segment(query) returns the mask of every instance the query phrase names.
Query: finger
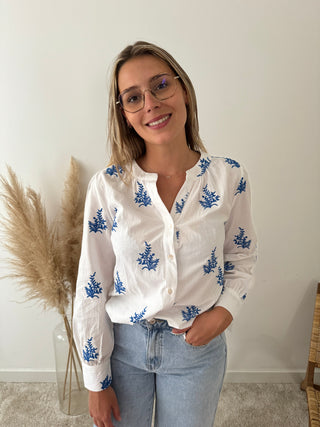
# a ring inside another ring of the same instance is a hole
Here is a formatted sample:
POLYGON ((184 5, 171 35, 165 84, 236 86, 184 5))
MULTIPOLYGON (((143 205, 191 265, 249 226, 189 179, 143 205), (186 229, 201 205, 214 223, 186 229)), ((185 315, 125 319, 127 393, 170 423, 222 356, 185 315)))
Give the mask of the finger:
POLYGON ((112 423, 111 416, 110 416, 105 423, 105 424, 102 425, 105 427, 114 427, 114 424, 112 423))
POLYGON ((114 418, 118 421, 121 421, 121 418, 119 406, 117 401, 116 401, 113 406, 112 409, 113 414, 114 418))
POLYGON ((182 334, 186 332, 191 328, 189 326, 188 328, 180 329, 172 328, 172 331, 170 331, 174 334, 182 334))

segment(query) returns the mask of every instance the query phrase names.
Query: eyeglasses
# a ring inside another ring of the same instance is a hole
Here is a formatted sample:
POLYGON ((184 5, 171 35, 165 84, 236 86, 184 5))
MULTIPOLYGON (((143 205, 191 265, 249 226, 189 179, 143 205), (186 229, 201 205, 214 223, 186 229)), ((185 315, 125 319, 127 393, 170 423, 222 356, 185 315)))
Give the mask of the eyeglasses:
POLYGON ((120 104, 123 109, 124 110, 131 113, 135 113, 144 108, 145 102, 145 92, 150 91, 151 93, 157 100, 162 101, 172 97, 175 93, 177 85, 177 79, 181 77, 177 76, 173 76, 169 74, 162 74, 154 77, 151 80, 149 88, 144 90, 138 87, 133 87, 128 89, 124 91, 118 96, 118 100, 115 104, 120 104))

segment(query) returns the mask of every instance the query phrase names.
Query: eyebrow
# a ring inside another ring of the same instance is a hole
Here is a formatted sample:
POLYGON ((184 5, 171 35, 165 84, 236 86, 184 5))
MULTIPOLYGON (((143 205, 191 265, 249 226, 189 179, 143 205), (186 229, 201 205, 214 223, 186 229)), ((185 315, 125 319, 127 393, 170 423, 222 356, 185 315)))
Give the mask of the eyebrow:
MULTIPOLYGON (((160 77, 166 75, 171 75, 168 73, 161 73, 157 74, 153 76, 149 79, 149 83, 150 83, 154 80, 155 80, 160 77)), ((132 86, 128 88, 127 88, 121 92, 120 91, 120 95, 124 94, 131 90, 132 89, 136 89, 140 87, 136 85, 135 85, 133 86, 132 86)))

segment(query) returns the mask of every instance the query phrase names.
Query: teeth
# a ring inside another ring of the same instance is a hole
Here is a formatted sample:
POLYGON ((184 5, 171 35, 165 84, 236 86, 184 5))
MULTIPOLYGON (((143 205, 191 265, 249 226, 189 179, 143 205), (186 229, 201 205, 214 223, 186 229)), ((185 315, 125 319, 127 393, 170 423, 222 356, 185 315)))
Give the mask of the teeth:
POLYGON ((164 117, 159 120, 154 122, 151 122, 147 125, 151 126, 155 126, 162 123, 168 119, 169 117, 169 115, 168 115, 164 117))

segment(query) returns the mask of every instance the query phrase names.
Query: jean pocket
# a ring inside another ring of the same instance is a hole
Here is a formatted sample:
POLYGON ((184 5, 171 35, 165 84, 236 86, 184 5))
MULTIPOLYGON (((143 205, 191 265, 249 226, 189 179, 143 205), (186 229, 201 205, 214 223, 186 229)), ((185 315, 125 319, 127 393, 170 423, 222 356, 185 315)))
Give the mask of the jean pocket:
POLYGON ((204 349, 212 347, 210 346, 214 347, 217 345, 219 345, 221 340, 225 343, 224 337, 224 333, 220 334, 219 335, 215 337, 206 344, 200 345, 193 345, 187 342, 186 339, 186 335, 185 333, 181 335, 180 334, 180 338, 183 342, 186 347, 190 349, 197 350, 204 349))

